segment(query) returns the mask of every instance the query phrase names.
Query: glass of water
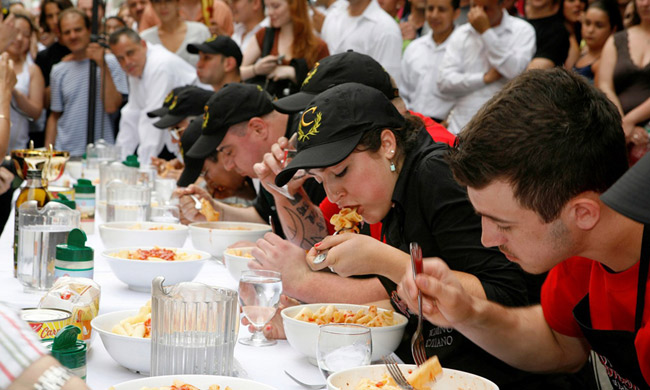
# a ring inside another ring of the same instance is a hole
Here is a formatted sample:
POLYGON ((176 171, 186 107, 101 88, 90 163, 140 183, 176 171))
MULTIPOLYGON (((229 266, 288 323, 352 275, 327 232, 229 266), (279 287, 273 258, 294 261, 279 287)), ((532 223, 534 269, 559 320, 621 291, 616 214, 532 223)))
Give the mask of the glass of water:
POLYGON ((371 329, 362 325, 350 324, 327 324, 319 326, 319 334, 317 354, 317 360, 319 368, 326 379, 332 374, 341 370, 354 367, 367 365, 371 363, 372 348, 371 329))
POLYGON ((164 206, 169 204, 173 193, 177 186, 175 179, 161 178, 155 179, 154 189, 160 202, 160 204, 164 206))
POLYGON ((276 340, 268 340, 263 333, 263 328, 274 316, 278 306, 282 289, 281 274, 278 272, 262 270, 252 270, 242 272, 240 279, 238 292, 240 304, 243 312, 246 317, 255 328, 253 335, 249 338, 239 339, 240 343, 252 346, 267 346, 276 344, 276 340))

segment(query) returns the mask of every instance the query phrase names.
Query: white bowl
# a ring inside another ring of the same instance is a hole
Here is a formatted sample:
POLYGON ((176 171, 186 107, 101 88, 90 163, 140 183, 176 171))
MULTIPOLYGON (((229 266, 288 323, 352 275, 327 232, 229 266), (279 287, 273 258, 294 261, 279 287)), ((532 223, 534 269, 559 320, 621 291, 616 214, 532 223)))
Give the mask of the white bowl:
POLYGON ((129 288, 136 291, 147 292, 151 291, 151 284, 153 279, 157 276, 164 276, 166 284, 171 285, 186 281, 191 281, 196 277, 206 261, 210 258, 210 254, 200 251, 189 249, 178 249, 178 251, 187 253, 191 255, 196 253, 201 257, 197 260, 177 261, 156 261, 136 260, 124 259, 112 255, 121 250, 152 249, 152 246, 139 246, 137 247, 131 247, 115 248, 103 251, 102 256, 108 263, 115 276, 121 281, 127 284, 129 288))
POLYGON ((270 232, 271 228, 269 225, 263 224, 243 222, 200 222, 189 224, 190 237, 195 248, 209 253, 216 258, 221 258, 225 249, 237 242, 242 241, 254 242, 258 239, 263 237, 265 233, 270 232), (233 230, 233 228, 243 228, 247 230, 233 230))
POLYGON ((236 248, 226 249, 223 253, 225 265, 232 278, 239 282, 239 280, 242 272, 249 270, 248 262, 256 259, 251 257, 239 256, 231 253, 231 251, 238 250, 242 251, 244 253, 250 254, 254 247, 240 247, 236 248))
POLYGON ((95 318, 91 321, 91 325, 94 331, 99 334, 105 348, 111 357, 118 363, 124 367, 134 372, 148 375, 150 371, 151 357, 151 340, 148 338, 140 338, 121 335, 113 333, 110 330, 122 320, 137 315, 139 310, 118 311, 100 315, 95 318))
POLYGON ((187 226, 180 224, 153 222, 110 222, 99 225, 99 233, 105 248, 111 248, 131 246, 161 246, 179 248, 183 247, 188 234, 188 230, 187 226), (157 227, 173 228, 173 230, 148 230, 157 227))
POLYGON ((215 384, 219 385, 222 390, 227 386, 235 390, 276 390, 274 387, 258 382, 246 379, 224 376, 202 375, 168 375, 166 376, 160 376, 137 379, 121 383, 113 386, 112 389, 117 390, 139 390, 144 387, 154 387, 171 386, 175 380, 180 380, 188 384, 196 386, 201 390, 208 390, 209 386, 215 384))
MULTIPOLYGON (((299 320, 294 318, 303 307, 308 307, 311 311, 315 312, 322 307, 329 304, 317 303, 319 304, 308 304, 289 307, 281 311, 286 338, 291 346, 298 351, 307 356, 309 360, 312 364, 316 364, 318 339, 319 333, 319 325, 299 320)), ((394 315, 397 321, 396 325, 381 327, 371 327, 372 347, 372 361, 377 361, 383 356, 392 353, 400 344, 407 322, 407 318, 395 311, 394 315)), ((368 306, 348 304, 333 304, 338 310, 350 310, 354 312, 364 308, 368 310, 368 306)), ((384 309, 378 308, 378 311, 385 311, 384 309)))
MULTIPOLYGON (((443 368, 443 375, 437 379, 434 386, 435 390, 498 390, 498 386, 489 380, 473 374, 451 369, 443 368)), ((385 365, 372 365, 352 368, 335 373, 330 376, 327 381, 327 386, 328 390, 353 390, 361 379, 368 378, 372 380, 381 380, 387 371, 385 365)), ((409 372, 415 369, 416 365, 410 365, 400 364, 399 366, 402 372, 408 377, 409 372)))

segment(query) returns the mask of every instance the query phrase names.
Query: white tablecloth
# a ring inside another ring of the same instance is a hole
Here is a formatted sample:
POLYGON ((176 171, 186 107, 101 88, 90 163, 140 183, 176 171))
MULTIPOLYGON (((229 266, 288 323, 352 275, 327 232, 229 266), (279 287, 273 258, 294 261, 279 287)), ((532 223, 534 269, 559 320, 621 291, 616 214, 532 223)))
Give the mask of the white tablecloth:
MULTIPOLYGON (((284 374, 286 370, 308 383, 325 383, 318 368, 309 363, 305 357, 295 350, 284 340, 279 340, 276 345, 267 347, 250 347, 238 343, 235 348, 235 357, 246 372, 243 377, 274 386, 279 390, 303 389, 284 374)), ((88 236, 87 245, 95 250, 94 278, 101 286, 100 314, 123 310, 139 308, 150 298, 150 294, 132 291, 114 276, 105 260, 100 256, 104 248, 98 233, 96 224, 96 233, 88 236)), ((14 224, 12 215, 8 221, 0 239, 0 253, 4 253, 0 262, 0 299, 18 308, 35 307, 43 294, 32 294, 23 292, 22 286, 13 276, 13 244, 14 224)), ((95 336, 88 355, 87 382, 92 389, 99 390, 107 389, 111 386, 126 381, 143 377, 117 364, 106 351, 99 337, 95 336)), ((213 285, 236 289, 238 284, 230 276, 223 265, 213 260, 206 264, 195 281, 213 285)), ((245 327, 240 327, 240 338, 246 337, 250 334, 245 327)), ((186 247, 191 249, 191 241, 188 235, 186 247)))

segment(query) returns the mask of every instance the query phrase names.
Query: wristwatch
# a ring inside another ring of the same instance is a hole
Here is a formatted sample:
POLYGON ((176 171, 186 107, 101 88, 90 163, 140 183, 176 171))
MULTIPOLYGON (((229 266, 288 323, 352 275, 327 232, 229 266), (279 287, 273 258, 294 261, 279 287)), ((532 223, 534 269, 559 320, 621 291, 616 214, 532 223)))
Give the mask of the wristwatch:
POLYGON ((54 365, 45 370, 34 385, 34 390, 60 390, 67 381, 72 377, 66 368, 62 366, 56 366, 54 365))

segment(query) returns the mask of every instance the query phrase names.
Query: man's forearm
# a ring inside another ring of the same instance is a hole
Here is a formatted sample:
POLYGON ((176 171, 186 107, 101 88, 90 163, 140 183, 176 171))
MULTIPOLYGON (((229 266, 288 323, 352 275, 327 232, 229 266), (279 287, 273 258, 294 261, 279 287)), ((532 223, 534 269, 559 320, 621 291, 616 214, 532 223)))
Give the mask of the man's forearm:
POLYGON ((57 128, 58 118, 60 113, 51 112, 51 113, 47 120, 46 127, 44 145, 48 148, 50 144, 55 146, 55 142, 57 133, 57 128))
POLYGON ((321 210, 317 205, 313 204, 303 189, 301 189, 294 194, 294 200, 290 200, 280 195, 275 196, 276 206, 281 223, 287 240, 305 249, 309 249, 316 243, 320 241, 329 234, 321 210))
POLYGON ((284 287, 287 295, 306 303, 340 303, 361 304, 388 299, 388 294, 380 282, 377 278, 360 279, 354 278, 344 278, 332 273, 322 271, 318 272, 312 272, 309 277, 297 283, 293 283, 284 287))
POLYGON ((121 93, 117 89, 114 83, 110 70, 106 64, 102 68, 102 80, 105 80, 102 84, 103 91, 102 95, 105 111, 110 114, 117 112, 120 108, 123 98, 121 93))

